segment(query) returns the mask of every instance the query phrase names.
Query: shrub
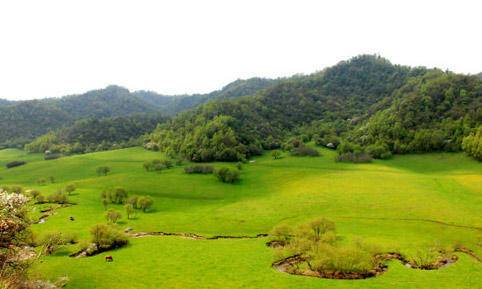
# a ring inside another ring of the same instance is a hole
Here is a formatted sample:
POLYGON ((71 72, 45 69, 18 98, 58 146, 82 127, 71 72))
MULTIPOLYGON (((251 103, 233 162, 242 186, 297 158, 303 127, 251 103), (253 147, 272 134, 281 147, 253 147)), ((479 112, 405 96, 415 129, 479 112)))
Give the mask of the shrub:
POLYGON ((136 214, 135 213, 135 209, 133 205, 134 204, 128 203, 124 206, 125 212, 126 210, 127 219, 130 219, 132 215, 136 214))
POLYGON ((7 162, 6 167, 7 169, 16 167, 21 166, 26 164, 26 162, 24 161, 13 161, 8 163, 7 162))
POLYGON ((291 155, 296 156, 310 156, 315 157, 320 155, 320 153, 315 149, 309 147, 303 146, 298 146, 300 147, 296 147, 291 150, 291 155))
POLYGON ((207 165, 195 165, 193 166, 185 167, 184 169, 185 173, 190 174, 212 174, 214 171, 214 167, 207 165))
POLYGON ((271 153, 272 158, 276 160, 276 159, 280 159, 282 158, 282 154, 280 150, 273 150, 271 153))
POLYGON ((232 169, 225 167, 215 170, 215 175, 221 182, 226 183, 234 183, 240 180, 240 174, 239 170, 235 169, 232 169))
POLYGON ((106 166, 101 166, 103 167, 98 167, 96 171, 99 176, 106 176, 111 170, 110 168, 106 166))
POLYGON ((160 171, 164 169, 169 169, 173 167, 173 162, 169 159, 164 159, 160 160, 158 159, 154 159, 156 160, 146 161, 143 165, 144 169, 147 171, 160 171))
POLYGON ((114 209, 109 209, 106 213, 105 215, 106 219, 110 222, 115 223, 120 219, 122 218, 122 214, 114 209))
POLYGON ((99 224, 94 226, 91 230, 92 242, 97 245, 100 250, 105 250, 117 248, 124 246, 128 244, 128 240, 124 233, 117 229, 112 226, 107 225, 103 224, 99 224))
POLYGON ((137 204, 137 207, 143 211, 144 212, 146 212, 148 209, 152 207, 153 203, 153 199, 152 198, 148 196, 143 196, 145 197, 139 197, 137 204))
POLYGON ((53 194, 49 195, 46 199, 48 203, 66 204, 70 203, 66 194, 60 191, 58 191, 53 194))
POLYGON ((76 186, 74 184, 71 184, 67 185, 64 189, 65 192, 69 195, 76 190, 76 186))
POLYGON ((101 193, 101 197, 102 199, 114 204, 124 204, 127 199, 128 195, 127 191, 124 189, 119 187, 111 190, 105 190, 101 193))
POLYGON ((388 146, 384 143, 375 143, 377 144, 373 144, 366 147, 366 152, 372 157, 376 159, 387 159, 391 157, 392 155, 390 151, 388 146))
POLYGON ((475 133, 473 133, 463 139, 462 145, 462 149, 470 156, 479 161, 482 161, 482 126, 480 126, 475 133))
POLYGON ((131 205, 134 209, 138 209, 137 205, 138 203, 139 196, 132 196, 128 198, 126 204, 131 205))

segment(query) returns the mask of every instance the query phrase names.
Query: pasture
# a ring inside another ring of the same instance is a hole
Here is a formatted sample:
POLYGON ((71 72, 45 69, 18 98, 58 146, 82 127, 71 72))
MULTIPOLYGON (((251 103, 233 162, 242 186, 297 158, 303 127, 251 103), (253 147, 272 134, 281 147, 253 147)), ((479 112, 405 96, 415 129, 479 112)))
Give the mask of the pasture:
MULTIPOLYGON (((67 157, 45 161, 42 156, 11 149, 0 151, 0 184, 38 190, 48 195, 72 183, 78 188, 69 198, 75 205, 59 209, 43 223, 33 225, 33 232, 39 237, 46 233, 58 231, 75 234, 82 240, 88 240, 91 226, 105 222, 105 210, 100 197, 101 190, 123 186, 130 195, 146 195, 153 198, 155 206, 147 213, 138 212, 134 218, 127 219, 122 205, 108 205, 122 212, 123 217, 117 224, 121 229, 130 228, 135 232, 193 233, 204 236, 252 236, 269 232, 275 226, 282 223, 293 225, 321 216, 335 221, 337 233, 345 240, 360 238, 376 245, 384 252, 399 252, 410 257, 432 247, 450 248, 461 244, 482 257, 482 164, 458 153, 439 153, 397 156, 389 160, 377 160, 367 164, 338 163, 334 161, 335 151, 320 149, 322 157, 295 157, 286 155, 274 161, 268 153, 243 165, 240 183, 224 184, 211 175, 185 175, 183 168, 186 164, 158 172, 147 172, 142 166, 144 162, 161 157, 160 153, 147 151, 139 147, 67 157), (10 169, 5 169, 4 164, 15 160, 26 160, 26 165, 10 169), (98 176, 95 169, 101 166, 110 166, 111 172, 105 176, 98 176), (39 186, 38 179, 52 177, 56 181, 39 186)), ((31 274, 51 280, 67 275, 70 280, 66 288, 359 288, 482 288, 482 263, 465 253, 457 253, 459 261, 439 270, 418 270, 405 267, 397 261, 390 261, 388 271, 378 277, 362 280, 332 280, 289 275, 272 269, 273 249, 265 245, 269 238, 196 240, 175 236, 147 236, 140 238, 131 238, 129 246, 107 253, 114 257, 114 262, 104 262, 105 253, 92 257, 74 258, 68 256, 77 250, 77 245, 64 246, 52 256, 43 257, 34 265, 31 274)), ((32 206, 32 218, 38 218, 40 206, 32 206)), ((233 163, 212 163, 216 167, 226 166, 235 167, 233 163)))

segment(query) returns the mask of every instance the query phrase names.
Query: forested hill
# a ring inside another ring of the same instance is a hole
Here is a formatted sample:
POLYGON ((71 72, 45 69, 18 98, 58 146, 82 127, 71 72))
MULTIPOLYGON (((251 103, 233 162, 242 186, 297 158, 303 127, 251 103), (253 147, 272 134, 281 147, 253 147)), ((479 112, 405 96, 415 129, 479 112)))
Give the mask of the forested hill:
POLYGON ((247 80, 238 80, 228 85, 221 90, 204 95, 182 96, 166 96, 151 92, 142 91, 132 92, 122 87, 116 86, 109 86, 104 89, 94 90, 78 95, 67 96, 60 98, 52 98, 39 100, 21 101, 12 101, 0 100, 0 147, 11 146, 20 146, 48 132, 72 125, 77 120, 92 118, 102 118, 123 117, 135 114, 160 112, 166 115, 171 115, 177 112, 194 107, 211 99, 235 97, 255 93, 259 90, 273 85, 277 80, 255 78, 247 80))
POLYGON ((158 108, 162 112, 167 115, 173 115, 179 112, 190 109, 207 102, 213 100, 228 99, 243 96, 254 95, 259 91, 273 86, 281 81, 281 79, 251 78, 243 81, 239 79, 228 84, 220 90, 217 90, 207 94, 180 95, 176 96, 172 96, 160 95, 154 92, 148 91, 137 91, 132 94, 139 96, 145 101, 158 108))
POLYGON ((443 150, 460 150, 463 138, 474 131, 481 123, 481 81, 477 77, 421 68, 415 68, 393 65, 387 60, 378 56, 362 55, 311 75, 291 78, 263 91, 254 97, 208 103, 192 111, 179 115, 170 121, 159 126, 151 135, 146 147, 181 154, 194 161, 226 160, 242 160, 263 150, 283 147, 288 149, 295 143, 312 140, 321 145, 342 143, 342 150, 347 153, 360 154, 369 151, 374 157, 389 156, 390 152, 398 153, 443 150))

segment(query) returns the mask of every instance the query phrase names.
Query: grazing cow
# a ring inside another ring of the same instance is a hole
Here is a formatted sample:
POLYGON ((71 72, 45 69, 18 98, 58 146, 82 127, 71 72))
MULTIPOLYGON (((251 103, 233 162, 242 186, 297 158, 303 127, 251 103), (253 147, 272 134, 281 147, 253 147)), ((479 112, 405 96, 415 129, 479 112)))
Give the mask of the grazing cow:
POLYGON ((111 256, 105 256, 106 263, 107 262, 113 262, 113 257, 111 256))

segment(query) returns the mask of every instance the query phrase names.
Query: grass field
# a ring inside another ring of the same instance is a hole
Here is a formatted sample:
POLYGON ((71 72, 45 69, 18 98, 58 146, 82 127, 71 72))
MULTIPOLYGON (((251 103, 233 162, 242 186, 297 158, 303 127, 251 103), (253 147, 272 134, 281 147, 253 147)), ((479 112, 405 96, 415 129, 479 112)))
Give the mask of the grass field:
MULTIPOLYGON (((20 185, 29 189, 37 189, 46 194, 54 192, 69 183, 75 183, 78 188, 71 199, 76 205, 60 209, 44 223, 34 225, 33 230, 38 235, 57 230, 78 234, 81 239, 89 239, 89 228, 98 223, 106 223, 100 193, 103 189, 119 186, 126 188, 132 194, 151 196, 155 202, 152 212, 139 214, 132 220, 123 219, 118 223, 121 228, 131 227, 137 231, 190 232, 205 235, 254 235, 268 232, 279 223, 297 224, 321 216, 331 219, 336 223, 338 234, 347 240, 358 236, 375 244, 385 251, 397 251, 409 256, 433 246, 450 247, 460 243, 482 257, 482 164, 472 160, 461 154, 448 153, 398 156, 390 160, 363 164, 335 163, 333 151, 321 150, 322 158, 299 158, 287 156, 279 160, 273 160, 266 154, 243 166, 242 181, 234 185, 220 183, 211 175, 186 175, 181 166, 158 173, 145 171, 142 166, 144 161, 159 158, 160 154, 137 148, 81 155, 46 161, 40 155, 29 155, 17 150, 0 150, 0 185, 20 185), (27 160, 27 165, 7 170, 3 164, 13 160, 27 160), (109 166, 113 170, 108 176, 98 177, 95 169, 100 166, 109 166), (56 183, 38 186, 37 179, 55 176, 56 183), (69 221, 71 215, 76 221, 69 221)), ((67 288, 448 288, 482 288, 482 264, 471 257, 460 253, 458 262, 443 269, 428 271, 407 268, 393 260, 388 271, 380 277, 363 280, 330 280, 288 275, 271 268, 273 257, 272 249, 265 246, 266 238, 253 239, 193 240, 177 237, 152 237, 132 239, 128 247, 108 253, 116 260, 110 264, 103 261, 103 255, 79 259, 67 257, 78 247, 66 246, 53 256, 45 257, 33 267, 32 274, 52 280, 62 275, 71 278, 67 288)), ((215 166, 234 166, 216 163, 215 166)), ((122 211, 122 206, 112 206, 122 211)))

